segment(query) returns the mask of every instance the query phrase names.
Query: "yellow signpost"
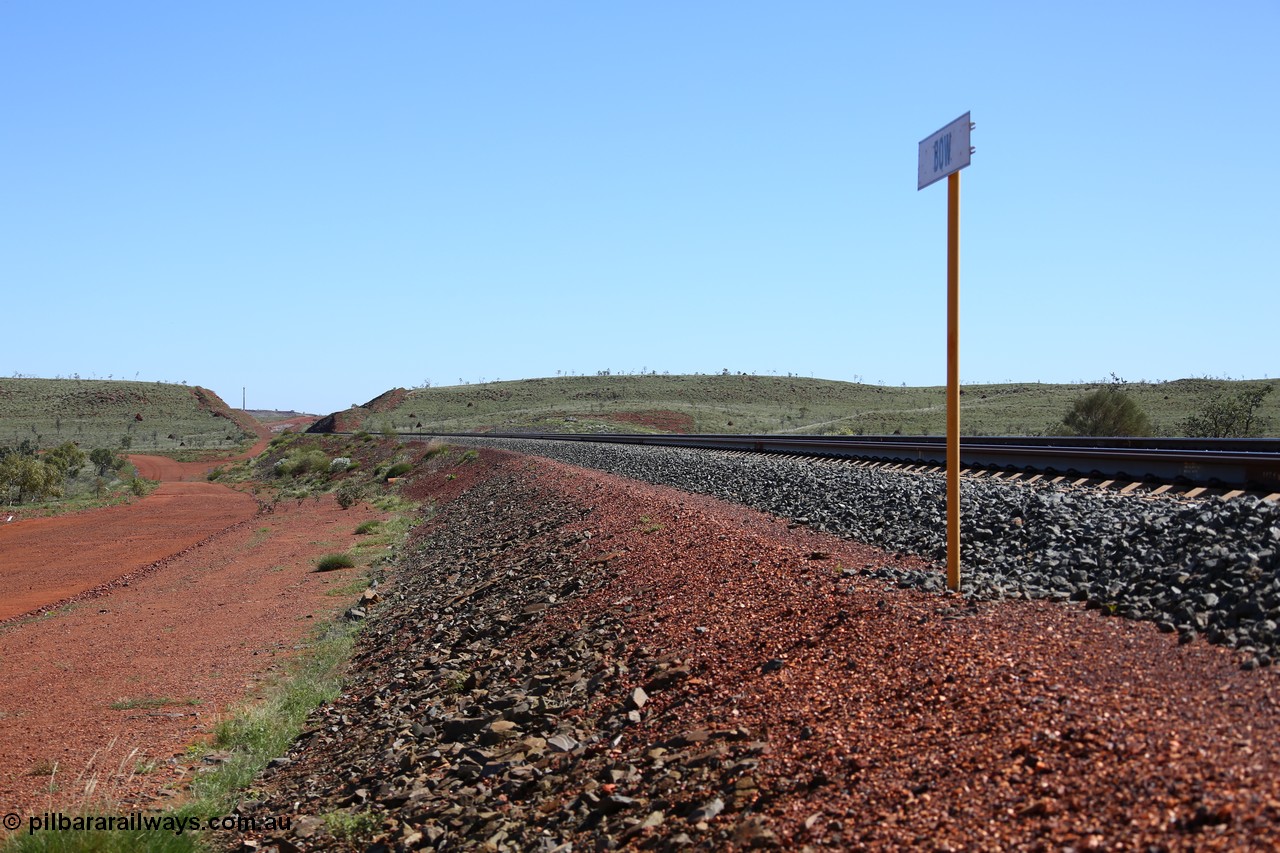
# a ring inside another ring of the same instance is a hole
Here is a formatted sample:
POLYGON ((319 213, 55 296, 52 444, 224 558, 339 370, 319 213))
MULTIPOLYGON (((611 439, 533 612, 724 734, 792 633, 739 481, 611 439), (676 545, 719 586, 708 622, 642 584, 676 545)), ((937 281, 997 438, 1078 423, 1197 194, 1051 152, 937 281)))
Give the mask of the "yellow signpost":
POLYGON ((976 126, 971 122, 968 112, 919 143, 918 191, 944 177, 948 178, 947 337, 947 429, 946 446, 947 488, 947 586, 954 591, 960 591, 960 573, 959 404, 959 228, 960 170, 969 165, 973 149, 970 145, 970 131, 976 126))

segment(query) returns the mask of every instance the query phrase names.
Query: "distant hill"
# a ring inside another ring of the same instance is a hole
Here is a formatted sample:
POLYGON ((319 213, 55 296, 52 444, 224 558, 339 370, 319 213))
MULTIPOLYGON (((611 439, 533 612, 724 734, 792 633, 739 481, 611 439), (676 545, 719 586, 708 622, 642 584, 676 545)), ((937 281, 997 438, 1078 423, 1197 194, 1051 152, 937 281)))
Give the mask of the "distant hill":
POLYGON ((196 386, 130 381, 21 378, 0 378, 0 444, 14 446, 28 438, 42 448, 73 440, 83 448, 121 448, 126 442, 131 451, 172 450, 183 448, 229 448, 252 441, 265 431, 249 414, 229 408, 215 392, 196 386))
MULTIPOLYGON (((880 386, 808 378, 725 374, 672 376, 660 375, 563 377, 408 390, 395 388, 366 403, 323 417, 310 430, 318 432, 467 432, 478 431, 749 433, 881 434, 938 435, 945 433, 945 388, 880 386)), ((1103 384, 1013 383, 962 387, 961 426, 965 435, 1054 435, 1073 402, 1103 384)), ((1123 387, 1149 416, 1158 435, 1179 435, 1183 419, 1199 411, 1214 395, 1238 393, 1247 383, 1228 380, 1188 379, 1157 383, 1130 383, 1123 387)), ((1268 394, 1261 413, 1264 435, 1280 436, 1280 393, 1268 394)))

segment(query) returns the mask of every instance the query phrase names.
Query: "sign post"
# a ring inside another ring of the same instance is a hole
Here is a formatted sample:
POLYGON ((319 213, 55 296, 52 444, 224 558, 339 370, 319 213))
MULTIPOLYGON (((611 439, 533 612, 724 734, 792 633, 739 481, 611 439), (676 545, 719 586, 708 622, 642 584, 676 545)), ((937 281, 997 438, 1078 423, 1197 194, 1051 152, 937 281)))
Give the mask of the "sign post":
POLYGON ((960 586, 959 411, 959 228, 960 170, 968 166, 973 150, 970 145, 970 132, 975 126, 966 113, 919 143, 918 158, 918 191, 946 176, 948 180, 947 337, 947 426, 946 449, 947 485, 947 581, 949 589, 959 592, 960 586))

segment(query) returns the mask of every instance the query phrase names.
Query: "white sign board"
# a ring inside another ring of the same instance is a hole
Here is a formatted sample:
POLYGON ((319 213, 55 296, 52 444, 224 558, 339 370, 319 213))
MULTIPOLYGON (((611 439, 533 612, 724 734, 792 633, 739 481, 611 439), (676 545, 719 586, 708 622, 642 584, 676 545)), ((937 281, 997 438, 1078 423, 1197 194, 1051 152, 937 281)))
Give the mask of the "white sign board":
POLYGON ((969 165, 971 152, 970 139, 971 122, 970 113, 966 113, 919 143, 918 178, 918 190, 923 188, 969 165))

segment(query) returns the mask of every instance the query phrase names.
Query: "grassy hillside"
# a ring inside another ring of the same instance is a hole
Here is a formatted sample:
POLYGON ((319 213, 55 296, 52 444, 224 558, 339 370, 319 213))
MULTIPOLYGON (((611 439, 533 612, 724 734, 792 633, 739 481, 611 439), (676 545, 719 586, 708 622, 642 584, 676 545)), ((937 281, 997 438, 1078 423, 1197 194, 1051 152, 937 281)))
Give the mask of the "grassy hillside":
POLYGON ((42 448, 73 440, 83 448, 121 449, 127 441, 129 451, 170 451, 182 448, 229 448, 257 438, 253 419, 227 406, 216 394, 201 387, 129 381, 18 378, 0 378, 0 445, 15 446, 27 438, 42 448))
MULTIPOLYGON (((888 387, 816 379, 741 375, 657 376, 659 375, 546 378, 448 387, 389 391, 367 404, 335 413, 317 424, 315 431, 440 432, 535 430, 564 432, 823 433, 942 435, 945 431, 945 396, 943 387, 888 387)), ((969 435, 1053 435, 1074 401, 1102 385, 1096 384, 1062 385, 1015 383, 967 386, 962 389, 962 433, 969 435)), ((1225 380, 1191 379, 1160 383, 1128 384, 1125 389, 1148 415, 1158 435, 1179 435, 1182 419, 1199 411, 1214 394, 1236 394, 1246 383, 1225 380)), ((1268 396, 1262 409, 1263 435, 1280 435, 1280 392, 1268 396)))

